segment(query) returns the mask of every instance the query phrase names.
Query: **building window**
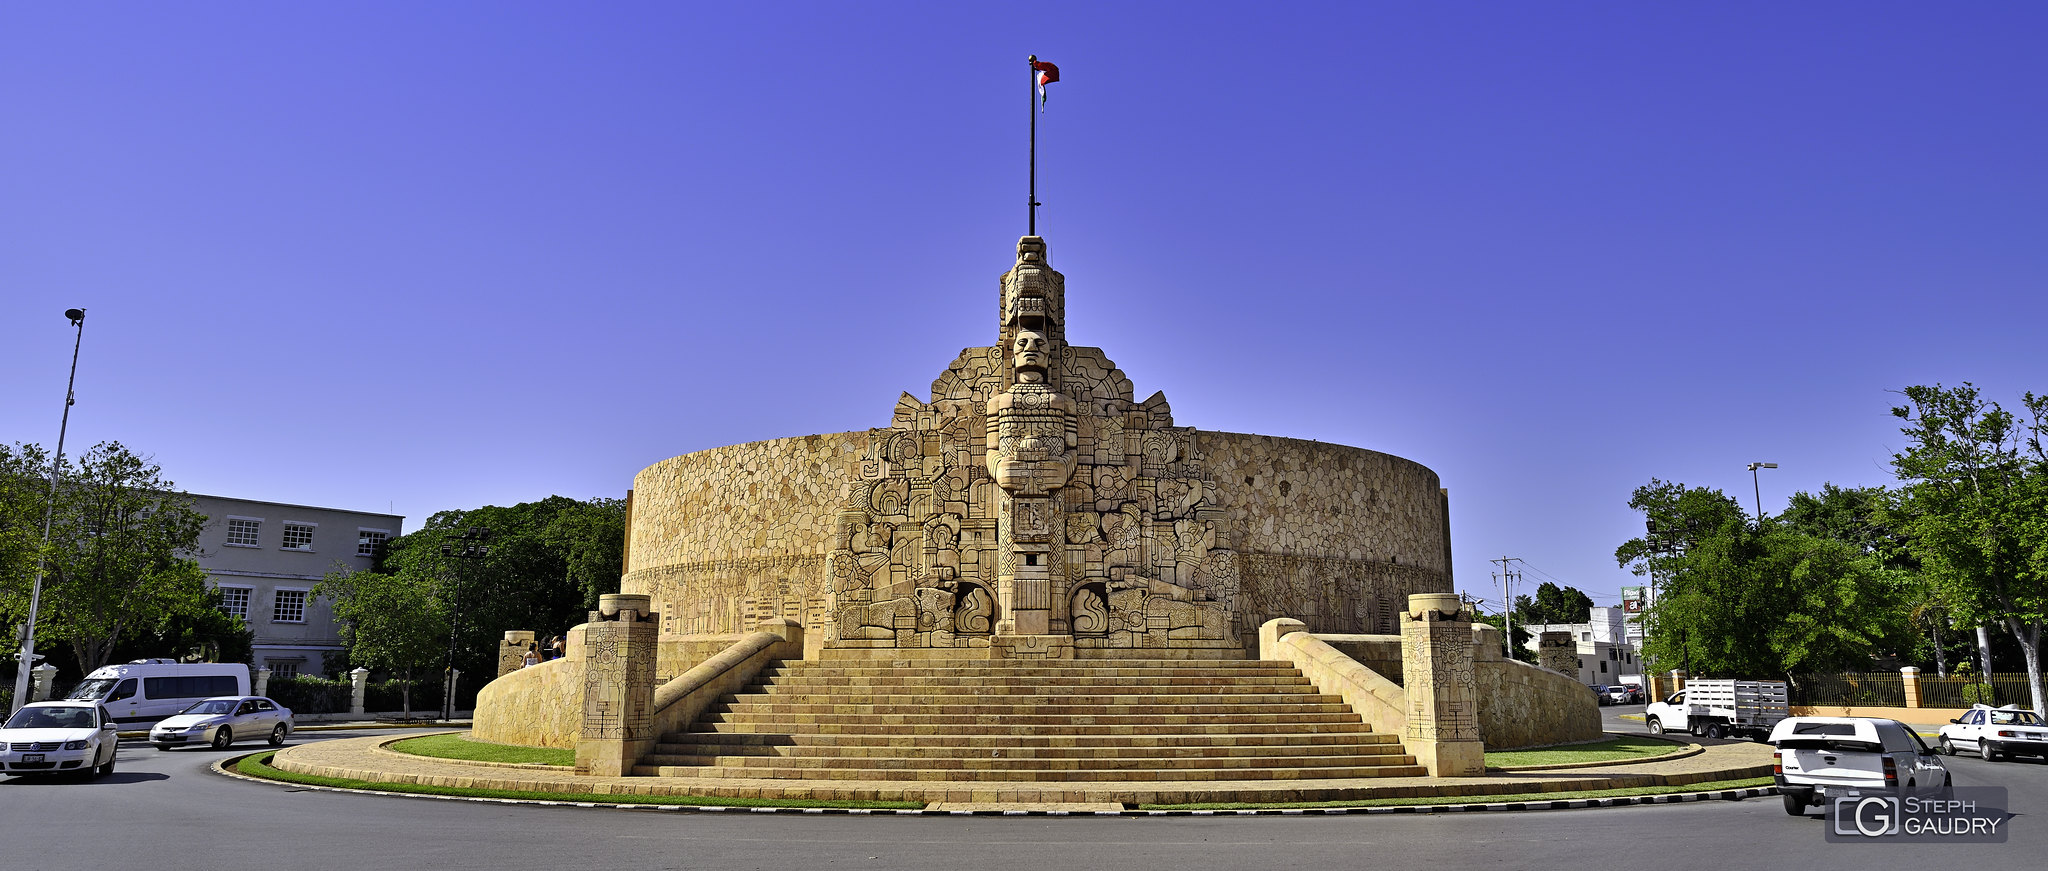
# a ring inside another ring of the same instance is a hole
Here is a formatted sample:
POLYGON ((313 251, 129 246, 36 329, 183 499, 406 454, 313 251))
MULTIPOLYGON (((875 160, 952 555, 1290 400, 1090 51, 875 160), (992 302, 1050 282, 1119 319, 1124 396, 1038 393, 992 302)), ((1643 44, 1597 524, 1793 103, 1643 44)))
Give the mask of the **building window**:
POLYGON ((372 529, 359 529, 359 539, 357 553, 358 557, 375 558, 389 537, 388 530, 372 529))
POLYGON ((1581 635, 1581 641, 1592 641, 1592 632, 1582 632, 1581 635))
POLYGON ((236 518, 230 517, 227 524, 227 545, 238 547, 258 547, 259 542, 261 519, 236 518))
POLYGON ((282 549, 312 551, 314 525, 286 522, 283 528, 283 538, 282 549))
POLYGON ((248 616, 248 610, 252 589, 245 587, 228 587, 224 586, 219 588, 221 595, 220 607, 223 612, 246 620, 248 616))
POLYGON ((1600 673, 1604 674, 1608 673, 1608 664, 1605 660, 1600 663, 1600 673))
POLYGON ((272 622, 279 623, 305 623, 306 590, 298 590, 278 589, 275 594, 272 622))
POLYGON ((270 670, 272 678, 294 678, 298 676, 299 663, 295 661, 281 661, 271 660, 266 663, 270 670))

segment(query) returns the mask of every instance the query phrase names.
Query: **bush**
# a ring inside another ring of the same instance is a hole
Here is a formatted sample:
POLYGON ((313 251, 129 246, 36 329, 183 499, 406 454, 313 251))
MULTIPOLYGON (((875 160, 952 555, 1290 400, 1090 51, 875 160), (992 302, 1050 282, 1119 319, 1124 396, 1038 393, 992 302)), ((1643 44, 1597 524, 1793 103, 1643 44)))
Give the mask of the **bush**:
POLYGON ((1984 704, 1989 705, 1996 705, 1994 687, 1989 683, 1972 683, 1962 686, 1961 692, 1964 705, 1984 704))
POLYGON ((273 675, 268 683, 268 697, 299 715, 341 713, 349 713, 353 690, 347 681, 333 681, 311 676, 281 677, 273 675))

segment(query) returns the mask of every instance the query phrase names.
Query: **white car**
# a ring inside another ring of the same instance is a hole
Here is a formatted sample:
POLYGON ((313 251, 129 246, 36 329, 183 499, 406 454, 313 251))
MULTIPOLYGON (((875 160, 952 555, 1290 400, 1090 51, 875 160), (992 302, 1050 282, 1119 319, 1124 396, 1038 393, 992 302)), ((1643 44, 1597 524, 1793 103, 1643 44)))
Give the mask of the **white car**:
POLYGON ((2035 712, 2012 705, 1996 708, 1977 703, 1966 714, 1939 729, 1939 746, 1944 753, 1955 755, 1961 750, 1973 750, 1984 760, 1995 760, 2004 755, 2028 755, 2048 758, 2048 724, 2035 712))
POLYGON ((103 775, 114 772, 118 738, 114 719, 105 709, 91 702, 52 701, 31 703, 21 708, 0 729, 0 772, 18 776, 46 775, 64 773, 103 775))
POLYGON ((1788 814, 1803 816, 1810 805, 1850 796, 1938 797, 1947 793, 1952 781, 1940 758, 1913 731, 1895 720, 1840 717, 1789 717, 1776 724, 1770 736, 1774 751, 1774 776, 1788 814))
POLYGON ((206 744, 216 749, 225 749, 238 739, 266 736, 270 746, 281 746, 293 728, 292 712, 266 697, 250 696, 225 696, 201 700, 177 714, 159 722, 150 730, 149 740, 159 751, 190 744, 206 744))

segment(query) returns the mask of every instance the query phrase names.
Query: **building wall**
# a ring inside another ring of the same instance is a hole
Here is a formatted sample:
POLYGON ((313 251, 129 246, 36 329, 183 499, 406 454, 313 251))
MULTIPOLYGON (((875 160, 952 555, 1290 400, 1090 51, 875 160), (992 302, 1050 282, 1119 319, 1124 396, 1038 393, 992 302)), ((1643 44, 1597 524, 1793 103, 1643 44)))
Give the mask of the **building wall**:
POLYGON ((1590 610, 1589 622, 1574 624, 1532 624, 1521 628, 1531 634, 1524 646, 1533 651, 1538 650, 1538 637, 1545 631, 1570 632, 1576 646, 1579 663, 1578 675, 1581 682, 1588 684, 1613 684, 1626 682, 1621 678, 1640 676, 1642 669, 1636 648, 1627 641, 1625 615, 1620 608, 1597 607, 1590 610))
POLYGON ((365 530, 385 532, 387 541, 402 534, 403 516, 196 494, 192 497, 196 510, 207 516, 196 559, 214 586, 224 591, 247 590, 247 600, 240 612, 254 635, 254 665, 283 673, 317 674, 323 669, 325 654, 342 651, 339 628, 328 602, 304 594, 298 621, 291 620, 290 607, 280 614, 280 599, 288 606, 296 593, 303 594, 333 570, 370 570, 375 560, 361 552, 365 530), (286 547, 286 526, 310 529, 310 543, 303 547, 286 547), (254 545, 231 540, 231 532, 243 535, 253 530, 254 545), (254 522, 254 530, 232 521, 254 522))

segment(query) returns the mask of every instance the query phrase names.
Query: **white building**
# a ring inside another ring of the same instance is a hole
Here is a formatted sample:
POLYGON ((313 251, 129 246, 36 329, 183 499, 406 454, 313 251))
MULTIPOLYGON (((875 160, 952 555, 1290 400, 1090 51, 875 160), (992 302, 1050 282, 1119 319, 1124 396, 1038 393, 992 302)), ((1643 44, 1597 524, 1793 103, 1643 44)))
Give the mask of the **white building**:
POLYGON ((1579 674, 1582 683, 1593 684, 1641 683, 1641 669, 1637 644, 1629 632, 1636 627, 1626 622, 1627 615, 1622 608, 1597 607, 1590 609, 1588 622, 1571 624, 1531 624, 1521 627, 1531 634, 1524 646, 1537 652, 1541 633, 1548 631, 1570 632, 1576 644, 1580 667, 1579 674))
POLYGON ((329 604, 308 595, 313 585, 335 570, 370 570, 383 543, 402 534, 402 516, 192 494, 195 509, 208 517, 201 535, 196 560, 223 595, 222 609, 241 617, 254 634, 253 664, 281 676, 320 673, 326 655, 344 650, 329 604))

